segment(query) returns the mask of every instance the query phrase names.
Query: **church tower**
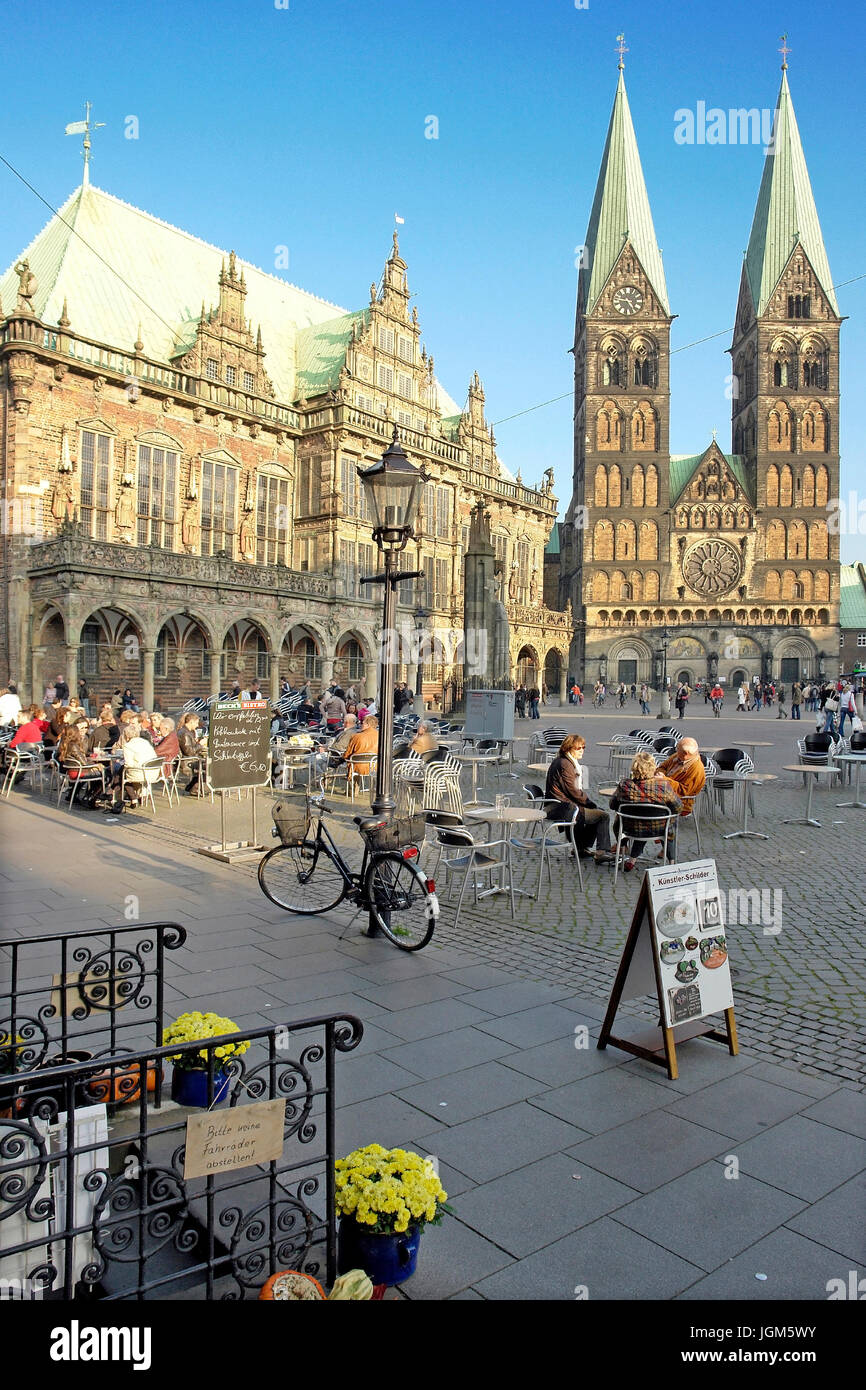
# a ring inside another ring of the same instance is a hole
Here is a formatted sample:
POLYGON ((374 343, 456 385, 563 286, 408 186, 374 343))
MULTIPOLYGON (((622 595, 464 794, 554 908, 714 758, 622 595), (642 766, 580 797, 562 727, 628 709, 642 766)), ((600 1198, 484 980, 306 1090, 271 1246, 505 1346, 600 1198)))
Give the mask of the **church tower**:
POLYGON ((839 495, 839 333, 841 321, 783 61, 773 134, 767 154, 742 274, 732 348, 734 392, 732 406, 733 453, 742 456, 752 478, 757 510, 758 536, 749 588, 749 602, 759 603, 762 623, 773 628, 764 647, 766 667, 785 682, 818 674, 824 652, 828 674, 835 670, 838 656, 839 586, 839 526, 830 526, 828 508, 839 495))
POLYGON ((572 599, 578 636, 570 665, 589 683, 601 676, 618 679, 619 662, 628 680, 653 680, 650 646, 626 644, 608 674, 608 634, 601 628, 626 626, 626 610, 642 604, 659 602, 661 584, 659 562, 668 555, 669 375, 670 312, 663 268, 625 87, 621 51, 617 87, 584 246, 580 250, 574 349, 574 464, 572 501, 561 531, 562 558, 560 604, 572 599))

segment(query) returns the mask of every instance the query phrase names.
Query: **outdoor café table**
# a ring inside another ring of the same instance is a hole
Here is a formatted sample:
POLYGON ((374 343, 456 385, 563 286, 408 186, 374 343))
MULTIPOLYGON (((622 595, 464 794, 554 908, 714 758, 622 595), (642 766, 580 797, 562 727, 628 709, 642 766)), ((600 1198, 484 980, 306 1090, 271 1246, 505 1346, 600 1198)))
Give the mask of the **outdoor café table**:
MULTIPOLYGON (((763 833, 748 829, 749 798, 744 788, 743 803, 743 823, 740 829, 722 836, 724 839, 737 838, 758 838, 766 840, 770 837, 763 833)), ((753 772, 744 774, 732 774, 732 780, 747 783, 751 786, 760 786, 777 778, 775 774, 762 774, 753 772)))
POLYGON ((739 739, 739 736, 734 745, 750 751, 750 754, 753 764, 756 760, 755 749, 759 747, 764 748, 776 746, 772 741, 758 741, 746 739, 739 739))
MULTIPOLYGON (((529 806, 511 806, 498 809, 494 807, 484 807, 466 811, 465 816, 466 821, 477 821, 491 826, 534 823, 546 820, 545 812, 529 806)), ((479 893, 479 898, 502 892, 510 892, 512 896, 512 916, 513 914, 513 895, 533 896, 530 892, 514 887, 510 880, 508 883, 500 883, 479 893)), ((488 828, 488 840, 491 832, 488 828)))
POLYGON ((854 753, 839 754, 834 761, 856 766, 854 800, 842 803, 836 803, 839 808, 849 808, 866 809, 866 804, 860 800, 860 769, 866 762, 866 754, 854 753))
POLYGON ((805 817, 797 818, 786 818, 783 823, 788 824, 803 824, 819 828, 822 823, 812 816, 812 794, 815 778, 822 775, 838 775, 839 769, 835 760, 832 764, 808 764, 786 765, 783 770, 801 773, 805 776, 809 777, 806 812, 805 817))
POLYGON ((461 752, 457 755, 462 763, 470 765, 472 773, 472 804, 477 803, 477 772, 479 764, 496 765, 496 756, 489 753, 481 754, 466 754, 461 752))

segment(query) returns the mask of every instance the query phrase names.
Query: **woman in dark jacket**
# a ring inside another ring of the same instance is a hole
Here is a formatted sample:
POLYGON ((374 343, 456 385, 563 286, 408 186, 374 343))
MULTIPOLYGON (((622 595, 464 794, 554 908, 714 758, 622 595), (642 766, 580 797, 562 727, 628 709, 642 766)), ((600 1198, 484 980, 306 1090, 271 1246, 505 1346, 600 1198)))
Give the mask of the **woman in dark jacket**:
POLYGON ((183 716, 177 731, 177 738, 181 755, 184 760, 182 766, 184 770, 192 773, 191 779, 185 789, 186 794, 198 794, 201 780, 201 758, 203 754, 196 732, 200 723, 198 715, 188 713, 183 716))

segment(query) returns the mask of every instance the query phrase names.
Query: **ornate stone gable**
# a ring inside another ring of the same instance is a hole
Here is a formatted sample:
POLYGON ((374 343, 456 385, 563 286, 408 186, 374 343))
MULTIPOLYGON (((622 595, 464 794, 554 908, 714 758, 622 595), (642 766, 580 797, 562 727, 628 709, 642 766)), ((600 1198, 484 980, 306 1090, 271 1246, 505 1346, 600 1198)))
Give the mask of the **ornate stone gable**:
POLYGON ((599 300, 589 317, 590 321, 608 319, 620 324, 627 322, 638 322, 642 319, 668 319, 668 315, 659 300, 632 244, 627 240, 599 300), (617 307, 618 302, 628 304, 616 292, 633 287, 638 291, 642 301, 639 309, 624 316, 617 307))
POLYGON ((807 321, 822 320, 834 323, 840 322, 822 288, 819 280, 802 245, 798 242, 791 254, 774 292, 767 305, 763 318, 780 322, 790 322, 789 297, 799 297, 802 309, 804 297, 808 297, 808 313, 803 316, 807 321))

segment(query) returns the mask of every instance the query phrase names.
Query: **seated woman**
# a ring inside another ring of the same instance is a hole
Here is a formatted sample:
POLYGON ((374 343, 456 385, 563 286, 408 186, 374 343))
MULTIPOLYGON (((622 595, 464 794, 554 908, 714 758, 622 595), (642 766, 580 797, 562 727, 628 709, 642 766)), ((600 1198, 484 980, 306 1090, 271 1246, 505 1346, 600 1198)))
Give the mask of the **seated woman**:
MULTIPOLYGON (((629 775, 619 783, 611 800, 611 809, 616 810, 621 806, 646 804, 650 803, 668 808, 678 816, 683 809, 683 803, 674 784, 656 765, 654 758, 650 752, 640 751, 633 759, 629 775)), ((657 838, 659 830, 658 821, 649 817, 646 821, 630 821, 629 829, 632 834, 630 857, 625 860, 624 868, 629 871, 635 867, 635 860, 642 852, 647 838, 657 838)), ((669 862, 673 862, 675 855, 676 819, 669 826, 667 856, 669 862)))
POLYGON ((81 782, 86 784, 76 796, 76 801, 86 807, 92 807, 104 788, 102 771, 94 766, 89 749, 89 721, 83 710, 64 730, 60 739, 57 757, 71 782, 81 782))
POLYGON ((417 727, 416 735, 409 746, 411 752, 421 756, 434 752, 438 746, 437 741, 430 732, 429 724, 421 720, 417 727))
POLYGON ((161 758, 167 772, 176 758, 180 758, 180 748, 174 720, 169 717, 160 717, 159 735, 155 742, 156 756, 161 758))
POLYGON ((198 795, 201 782, 202 765, 201 760, 204 754, 197 731, 200 723, 199 716, 193 713, 187 713, 182 716, 177 732, 177 737, 182 760, 181 767, 183 771, 191 773, 191 779, 184 790, 188 795, 198 795))
POLYGON ((134 807, 138 805, 145 785, 151 785, 159 779, 161 774, 161 765, 154 766, 156 755, 152 744, 143 737, 138 724, 132 723, 127 725, 122 736, 123 763, 126 774, 125 781, 125 789, 130 805, 134 807))
POLYGON ((585 739, 579 734, 570 734, 563 739, 557 756, 550 765, 547 772, 545 797, 555 803, 547 807, 548 820, 561 821, 570 820, 575 806, 579 808, 575 829, 575 842, 581 854, 588 854, 593 845, 597 845, 595 857, 598 862, 611 861, 609 818, 606 811, 598 807, 582 790, 578 774, 578 765, 585 752, 585 739))

